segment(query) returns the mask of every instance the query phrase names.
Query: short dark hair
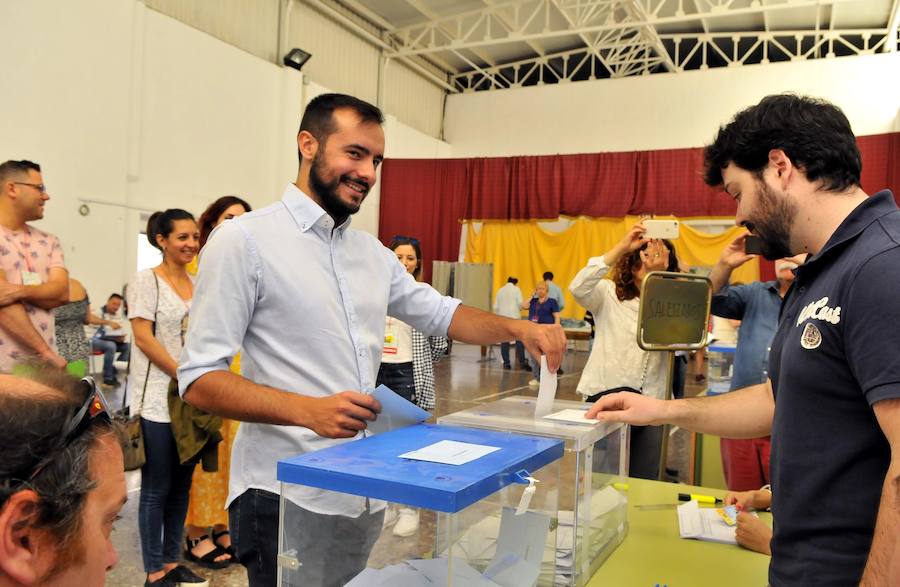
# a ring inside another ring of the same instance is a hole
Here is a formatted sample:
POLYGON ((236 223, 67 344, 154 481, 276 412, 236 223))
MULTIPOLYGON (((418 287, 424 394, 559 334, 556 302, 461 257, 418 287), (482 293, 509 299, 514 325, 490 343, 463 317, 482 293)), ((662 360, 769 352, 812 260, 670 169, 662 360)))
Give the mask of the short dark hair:
POLYGON ((227 195, 219 198, 212 203, 207 208, 201 215, 198 221, 200 232, 199 248, 203 248, 214 227, 217 220, 226 209, 236 204, 240 205, 248 212, 252 211, 252 207, 243 199, 234 195, 227 195))
POLYGON ((518 279, 515 277, 509 276, 507 282, 509 283, 516 284, 518 283, 518 279))
POLYGON ((17 176, 21 174, 26 174, 30 169, 39 173, 41 172, 40 164, 27 160, 8 160, 1 164, 0 165, 0 185, 4 184, 7 181, 13 176, 17 176))
POLYGON ((0 510, 14 494, 26 489, 34 490, 40 498, 31 523, 32 527, 47 529, 59 543, 61 560, 57 560, 57 567, 67 566, 79 550, 75 541, 78 536, 87 495, 97 484, 91 473, 92 450, 101 437, 111 435, 121 442, 122 437, 118 425, 105 418, 93 418, 85 431, 65 443, 63 438, 68 421, 87 399, 88 387, 61 370, 38 364, 28 364, 22 371, 22 377, 4 376, 22 382, 18 390, 7 384, 0 391, 0 444, 3 448, 0 458, 0 510))
POLYGON ((114 299, 118 299, 124 301, 124 300, 123 296, 117 293, 113 293, 108 297, 108 301, 114 299))
POLYGON ((422 251, 419 240, 411 237, 403 236, 395 236, 392 240, 389 246, 391 251, 395 251, 398 246, 405 245, 412 246, 417 256, 417 266, 413 274, 416 280, 420 279, 422 271, 422 251))
POLYGON ((547 271, 543 273, 543 279, 552 281, 554 277, 553 273, 549 271, 547 271))
POLYGON ((194 215, 182 209, 166 209, 168 210, 155 212, 149 217, 146 229, 146 235, 151 245, 160 250, 162 250, 155 237, 159 234, 165 238, 174 230, 174 222, 177 220, 188 220, 195 221, 194 215))
POLYGON ((731 163, 760 177, 768 162, 768 153, 773 149, 781 149, 810 181, 821 181, 823 190, 839 192, 859 185, 862 165, 860 153, 848 119, 838 107, 824 100, 791 94, 769 95, 756 105, 739 112, 729 124, 720 128, 714 142, 704 150, 705 182, 711 186, 720 186, 723 182, 722 170, 731 163))
POLYGON ((351 109, 358 114, 363 122, 376 123, 380 125, 384 123, 384 116, 379 108, 365 101, 349 95, 333 93, 326 93, 313 98, 306 107, 298 132, 306 131, 313 135, 319 142, 324 144, 329 136, 337 130, 333 117, 333 112, 338 109, 345 108, 351 109))

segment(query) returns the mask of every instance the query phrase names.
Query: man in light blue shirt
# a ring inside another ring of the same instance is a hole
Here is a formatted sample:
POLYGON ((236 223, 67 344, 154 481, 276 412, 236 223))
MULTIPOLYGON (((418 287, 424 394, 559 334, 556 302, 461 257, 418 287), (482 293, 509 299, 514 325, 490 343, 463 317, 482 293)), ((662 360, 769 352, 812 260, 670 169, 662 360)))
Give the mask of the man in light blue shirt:
POLYGON ((553 282, 554 274, 549 271, 543 272, 543 278, 547 284, 548 288, 548 296, 556 301, 560 312, 564 309, 564 303, 563 292, 561 288, 553 282))
MULTIPOLYGON (((374 183, 384 150, 383 118, 378 108, 350 96, 326 94, 312 100, 305 111, 298 136, 300 170, 296 183, 287 186, 280 201, 220 225, 203 248, 188 332, 177 376, 183 399, 209 412, 243 421, 234 444, 228 502, 231 529, 239 560, 247 567, 250 586, 275 585, 279 519, 276 463, 280 459, 342 443, 363 434, 368 421, 374 420, 381 407, 372 396, 381 355, 386 315, 396 317, 428 335, 439 335, 474 344, 489 344, 512 339, 522 340, 532 354, 546 354, 553 370, 559 366, 566 342, 560 327, 504 318, 470 308, 414 280, 389 250, 367 233, 349 229, 349 217, 357 211, 374 183), (230 373, 227 366, 240 349, 243 377, 230 373)), ((301 556, 302 567, 294 574, 304 586, 344 584, 361 571, 381 530, 384 502, 294 485, 284 491, 292 522, 287 539, 301 556)))

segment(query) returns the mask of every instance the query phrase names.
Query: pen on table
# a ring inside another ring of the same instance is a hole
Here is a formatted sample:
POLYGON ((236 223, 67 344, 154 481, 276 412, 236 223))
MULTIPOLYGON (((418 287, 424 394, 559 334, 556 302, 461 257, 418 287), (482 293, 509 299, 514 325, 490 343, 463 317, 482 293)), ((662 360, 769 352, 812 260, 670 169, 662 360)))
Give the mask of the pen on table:
POLYGON ((695 500, 701 503, 711 503, 709 504, 723 503, 723 499, 708 495, 696 494, 692 493, 688 494, 684 493, 679 493, 678 496, 679 501, 690 501, 695 500))

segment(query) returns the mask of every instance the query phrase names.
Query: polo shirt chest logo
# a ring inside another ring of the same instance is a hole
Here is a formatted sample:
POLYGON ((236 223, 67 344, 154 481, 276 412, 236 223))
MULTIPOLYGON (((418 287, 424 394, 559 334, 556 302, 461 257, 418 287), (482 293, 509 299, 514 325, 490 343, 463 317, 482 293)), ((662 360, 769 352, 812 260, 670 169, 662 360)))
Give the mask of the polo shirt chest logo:
POLYGON ((806 349, 810 350, 818 348, 822 341, 822 335, 816 326, 811 322, 806 324, 801 337, 801 346, 806 349))
POLYGON ((835 325, 840 322, 841 307, 837 306, 833 308, 827 305, 829 298, 826 296, 805 306, 799 314, 795 325, 798 326, 808 319, 824 321, 835 325))

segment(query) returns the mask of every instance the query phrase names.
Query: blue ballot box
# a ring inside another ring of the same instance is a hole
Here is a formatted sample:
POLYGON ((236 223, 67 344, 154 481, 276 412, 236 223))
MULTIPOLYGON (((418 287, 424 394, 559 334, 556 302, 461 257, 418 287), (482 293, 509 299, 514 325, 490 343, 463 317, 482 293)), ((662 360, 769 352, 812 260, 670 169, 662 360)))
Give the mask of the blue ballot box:
POLYGON ((362 586, 461 585, 515 587, 556 584, 555 565, 545 559, 549 547, 555 546, 559 487, 559 461, 564 451, 564 441, 502 432, 420 424, 345 443, 278 462, 278 478, 281 483, 281 516, 279 534, 279 586, 323 584, 362 586), (327 515, 342 511, 344 516, 327 515))
POLYGON ((525 434, 558 439, 565 442, 565 455, 560 461, 561 483, 554 558, 556 565, 557 585, 584 586, 604 562, 622 542, 628 533, 627 498, 616 488, 626 481, 629 458, 628 431, 627 425, 584 420, 583 414, 592 404, 555 399, 547 415, 536 417, 536 399, 532 397, 513 396, 446 415, 437 420, 442 424, 492 430, 506 430, 525 434))

